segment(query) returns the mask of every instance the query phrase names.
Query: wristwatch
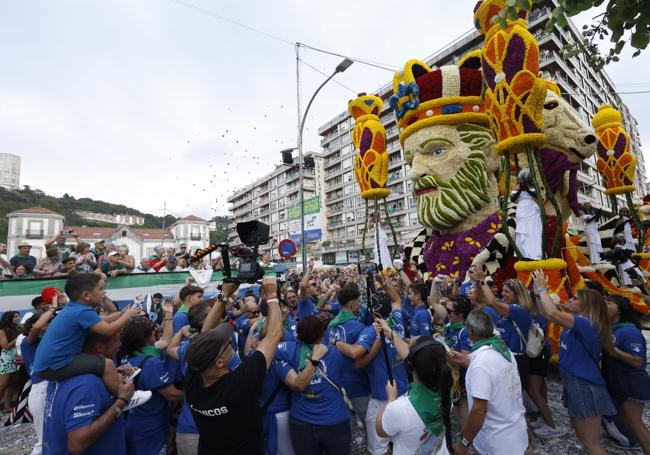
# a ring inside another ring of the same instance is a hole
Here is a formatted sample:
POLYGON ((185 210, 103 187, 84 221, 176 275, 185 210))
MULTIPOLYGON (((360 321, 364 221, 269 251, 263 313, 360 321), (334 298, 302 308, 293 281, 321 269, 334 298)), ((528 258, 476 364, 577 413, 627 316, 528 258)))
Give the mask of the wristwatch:
POLYGON ((309 359, 308 359, 313 366, 316 367, 319 365, 319 361, 318 360, 314 360, 314 359, 310 357, 309 359))
POLYGON ((226 300, 226 299, 223 293, 219 293, 217 296, 217 300, 223 302, 227 301, 226 300))
POLYGON ((468 440, 465 436, 462 436, 461 439, 461 445, 465 447, 469 447, 472 445, 472 441, 468 440))

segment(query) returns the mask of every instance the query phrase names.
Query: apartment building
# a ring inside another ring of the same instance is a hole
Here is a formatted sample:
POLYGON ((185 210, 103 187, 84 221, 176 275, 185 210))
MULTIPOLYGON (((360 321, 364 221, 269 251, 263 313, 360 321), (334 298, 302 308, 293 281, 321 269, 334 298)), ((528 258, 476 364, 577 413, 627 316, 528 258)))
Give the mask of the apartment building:
POLYGON ((20 170, 21 158, 16 155, 5 153, 0 153, 0 186, 7 189, 12 190, 18 189, 20 186, 20 170))
MULTIPOLYGON (((540 68, 544 77, 557 83, 564 97, 585 121, 589 122, 601 104, 608 103, 622 111, 624 125, 631 137, 631 151, 638 159, 635 198, 644 195, 647 177, 636 121, 615 91, 615 86, 605 71, 593 71, 582 57, 563 59, 560 52, 564 45, 580 39, 580 32, 572 22, 567 29, 555 28, 552 33, 545 32, 544 27, 556 3, 552 0, 546 0, 536 5, 529 18, 529 28, 538 40, 540 48, 540 68)), ((343 112, 319 128, 323 159, 324 199, 326 218, 326 233, 320 252, 325 264, 343 264, 357 262, 362 248, 361 240, 366 218, 366 202, 361 199, 354 175, 353 160, 355 152, 351 139, 354 122, 348 112, 343 112)), ((418 222, 410 176, 410 166, 405 163, 399 140, 395 117, 387 102, 392 92, 392 80, 385 85, 374 93, 385 102, 380 118, 386 129, 389 164, 388 186, 391 190, 386 207, 396 231, 398 243, 409 242, 421 228, 418 222)), ((601 178, 596 169, 596 156, 583 163, 579 177, 579 202, 587 201, 611 214, 610 202, 603 188, 601 178)), ((423 61, 432 67, 454 64, 466 53, 482 46, 482 36, 472 29, 423 61)), ((365 244, 366 251, 372 247, 372 233, 368 234, 365 244)), ((393 244, 392 236, 389 235, 389 244, 393 244)), ((574 226, 576 220, 569 220, 574 226)), ((372 200, 370 210, 374 208, 372 200)))
MULTIPOLYGON (((247 221, 258 220, 270 226, 270 240, 266 245, 260 246, 259 253, 268 253, 274 258, 278 258, 277 246, 279 241, 290 237, 289 209, 299 203, 299 176, 297 163, 291 166, 282 164, 270 173, 250 184, 234 192, 227 200, 230 205, 230 220, 228 236, 228 241, 232 244, 240 243, 236 228, 237 223, 247 221)), ((321 195, 323 188, 323 161, 320 154, 310 152, 304 154, 314 159, 314 167, 303 167, 303 187, 305 200, 321 195)), ((317 248, 321 241, 309 244, 308 248, 317 248)), ((321 217, 324 209, 323 201, 321 197, 321 217)))

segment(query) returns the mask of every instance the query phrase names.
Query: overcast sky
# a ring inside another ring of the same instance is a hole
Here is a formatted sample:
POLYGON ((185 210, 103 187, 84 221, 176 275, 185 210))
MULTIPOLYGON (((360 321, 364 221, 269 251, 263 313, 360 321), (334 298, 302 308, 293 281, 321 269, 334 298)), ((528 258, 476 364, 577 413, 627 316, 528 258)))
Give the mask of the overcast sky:
MULTIPOLYGON (((165 200, 169 212, 177 216, 227 214, 226 198, 233 190, 269 172, 280 160, 279 150, 296 144, 296 77, 294 46, 237 26, 172 0, 5 0, 0 2, 0 152, 13 153, 22 157, 21 183, 57 196, 65 193, 119 203, 160 216, 165 200)), ((181 0, 198 7, 284 39, 398 67, 410 58, 425 58, 471 28, 473 1, 444 2, 437 0, 410 1, 407 8, 397 7, 398 2, 370 1, 263 1, 221 2, 205 0, 181 0)), ((356 63, 335 79, 348 88, 330 82, 314 102, 306 127, 305 149, 319 149, 317 127, 343 111, 356 92, 374 90, 392 79, 392 72, 356 63)), ((621 62, 606 69, 620 91, 650 90, 650 50, 633 60, 628 51, 621 62)), ((639 122, 643 143, 650 144, 650 93, 622 96, 639 122)), ((305 50, 304 61, 329 74, 341 58, 305 50)), ((325 77, 308 67, 302 66, 303 104, 325 77)), ((578 18, 579 25, 590 19, 591 13, 578 18)))

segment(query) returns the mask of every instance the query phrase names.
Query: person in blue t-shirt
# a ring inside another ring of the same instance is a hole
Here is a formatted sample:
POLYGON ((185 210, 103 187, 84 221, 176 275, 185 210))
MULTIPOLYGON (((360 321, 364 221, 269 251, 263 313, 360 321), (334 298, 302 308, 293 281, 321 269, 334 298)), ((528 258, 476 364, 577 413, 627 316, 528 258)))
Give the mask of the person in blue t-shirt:
POLYGON ((318 315, 319 312, 317 306, 320 287, 316 279, 311 277, 313 269, 313 264, 310 263, 304 276, 300 284, 300 289, 298 303, 298 319, 301 319, 307 316, 314 315, 318 315))
POLYGON ((343 371, 341 382, 351 400, 354 410, 361 422, 365 422, 369 398, 369 392, 368 375, 364 370, 354 368, 354 361, 364 356, 367 350, 355 344, 366 326, 357 320, 356 315, 360 308, 360 295, 357 288, 350 285, 345 285, 338 294, 338 299, 341 306, 340 312, 328 325, 325 338, 341 352, 345 357, 344 361, 345 367, 343 371))
POLYGON ((121 340, 124 357, 122 361, 142 370, 134 380, 136 390, 151 391, 153 396, 148 402, 130 411, 126 424, 127 454, 156 455, 160 453, 166 453, 168 425, 171 413, 169 401, 183 401, 183 391, 176 388, 167 368, 166 362, 155 343, 154 326, 147 316, 135 318, 128 323, 122 334, 121 340))
POLYGON ((404 395, 408 389, 408 380, 403 361, 395 347, 394 343, 395 338, 404 339, 405 333, 401 308, 401 300, 397 291, 391 286, 386 283, 382 283, 380 278, 377 285, 380 290, 372 301, 376 303, 373 309, 376 317, 375 323, 365 328, 357 341, 357 347, 363 348, 365 355, 355 362, 355 368, 367 368, 370 382, 370 393, 371 397, 366 415, 367 449, 372 454, 383 454, 387 452, 390 441, 386 438, 382 438, 377 434, 375 422, 378 414, 385 404, 387 399, 386 392, 386 383, 389 379, 388 368, 391 370, 393 377, 397 384, 398 395, 404 395), (382 351, 381 332, 381 321, 390 328, 390 334, 385 339, 389 365, 382 351))
MULTIPOLYGON (((467 327, 465 321, 472 309, 469 299, 463 296, 459 296, 451 299, 447 302, 445 306, 449 322, 444 328, 445 339, 448 346, 455 351, 470 354, 472 346, 467 327)), ((453 403, 453 411, 459 423, 461 430, 465 427, 469 413, 467 397, 467 392, 465 386, 465 379, 467 368, 461 367, 459 380, 460 384, 460 395, 453 403)))
MULTIPOLYGON (((308 387, 316 370, 316 364, 327 354, 328 350, 324 344, 317 344, 312 347, 311 358, 314 362, 309 362, 299 374, 277 353, 266 374, 259 403, 264 413, 262 424, 265 455, 293 455, 294 451, 290 435, 289 419, 290 415, 290 391, 301 392, 308 387)), ((247 356, 251 355, 266 335, 267 323, 267 308, 264 301, 260 306, 262 317, 254 330, 257 335, 251 336, 247 342, 247 356)))
POLYGON ((84 373, 92 373, 100 377, 110 393, 115 396, 119 380, 119 375, 113 361, 100 355, 90 355, 82 352, 84 341, 89 332, 109 337, 119 332, 127 322, 140 313, 139 307, 133 306, 121 312, 112 314, 103 319, 97 314, 96 307, 102 304, 105 293, 105 280, 95 273, 78 273, 67 279, 65 286, 65 292, 71 300, 61 311, 53 314, 42 340, 37 349, 31 370, 45 380, 60 381, 84 373))
POLYGON ((608 310, 609 318, 613 326, 614 348, 614 355, 603 354, 603 370, 607 383, 608 389, 617 403, 619 416, 630 430, 643 449, 645 453, 650 453, 650 431, 644 422, 642 417, 645 405, 650 403, 650 377, 646 369, 647 365, 647 358, 646 341, 639 327, 639 316, 628 298, 620 295, 610 295, 608 299, 608 310))
POLYGON ((344 357, 334 346, 330 345, 324 357, 319 362, 311 357, 313 346, 320 344, 325 332, 325 326, 317 316, 308 316, 298 321, 298 342, 284 342, 279 345, 277 358, 286 362, 297 372, 302 372, 310 362, 316 370, 307 388, 301 392, 295 391, 291 392, 290 423, 291 440, 296 453, 348 453, 350 449, 351 437, 350 413, 345 403, 341 386, 342 373, 345 366, 344 357))
POLYGON ((478 267, 469 271, 469 276, 479 285, 486 298, 487 305, 499 314, 499 318, 496 327, 507 346, 514 355, 516 359, 522 386, 525 386, 529 371, 529 360, 525 353, 527 336, 532 320, 531 311, 535 311, 535 305, 529 293, 520 281, 514 278, 505 281, 502 291, 503 301, 498 300, 485 280, 485 273, 478 267))
POLYGON ((296 291, 291 288, 285 291, 283 300, 285 301, 288 307, 288 312, 287 319, 291 325, 296 325, 299 318, 298 315, 298 295, 296 291))
POLYGON ((428 294, 428 290, 426 285, 422 283, 415 283, 408 286, 408 297, 414 307, 410 329, 410 335, 411 339, 415 338, 422 335, 432 335, 433 331, 432 326, 432 320, 431 315, 427 306, 428 294))
MULTIPOLYGON (((78 453, 93 455, 126 455, 123 412, 133 407, 135 387, 133 383, 120 375, 116 393, 112 398, 97 375, 89 374, 81 374, 59 382, 49 381, 45 410, 43 454, 48 455, 78 453)), ((107 359, 112 359, 120 345, 118 334, 107 336, 90 333, 84 343, 84 352, 93 355, 99 355, 107 359)), ((151 396, 151 392, 139 392, 143 395, 151 396)))
POLYGON ((564 327, 560 337, 559 364, 564 390, 564 403, 567 408, 573 426, 579 439, 590 453, 606 453, 600 441, 601 419, 603 415, 612 415, 616 413, 616 409, 605 386, 605 382, 599 368, 602 350, 614 354, 611 328, 608 320, 607 305, 603 296, 595 291, 585 288, 578 290, 569 307, 571 312, 565 312, 558 309, 549 296, 546 278, 543 271, 534 272, 534 285, 536 294, 539 294, 538 307, 547 319, 564 327))

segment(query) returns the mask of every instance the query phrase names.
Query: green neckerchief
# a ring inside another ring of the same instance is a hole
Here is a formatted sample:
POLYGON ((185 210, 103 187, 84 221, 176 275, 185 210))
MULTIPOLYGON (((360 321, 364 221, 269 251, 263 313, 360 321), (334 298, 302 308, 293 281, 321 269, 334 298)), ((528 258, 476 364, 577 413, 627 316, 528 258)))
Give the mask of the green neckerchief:
POLYGON ((336 327, 341 325, 350 320, 355 320, 356 318, 354 314, 354 313, 347 311, 343 310, 339 312, 339 314, 328 324, 328 329, 332 329, 336 327))
POLYGON ((448 332, 455 332, 459 330, 460 330, 466 326, 466 322, 458 322, 456 323, 451 323, 446 326, 445 327, 445 331, 448 332))
POLYGON ((627 322, 619 323, 621 322, 617 323, 613 326, 613 330, 615 330, 619 328, 628 327, 636 327, 633 323, 627 322))
POLYGON ((505 359, 511 362, 512 358, 512 355, 510 351, 507 347, 504 341, 498 337, 492 335, 492 337, 480 340, 473 343, 472 348, 472 353, 481 347, 488 345, 494 347, 496 351, 500 353, 505 359))
POLYGON ((391 329, 394 328, 395 324, 396 324, 394 319, 391 314, 386 320, 388 325, 391 329))
POLYGON ((177 313, 188 313, 189 309, 189 308, 186 304, 182 304, 177 311, 177 313))
POLYGON ((443 428, 443 419, 441 399, 434 391, 419 383, 413 382, 409 391, 408 398, 419 416, 431 433, 437 437, 441 432, 443 428))
POLYGON ((16 254, 16 257, 23 258, 29 258, 30 256, 31 255, 26 255, 16 254))
POLYGON ((260 317, 257 323, 256 332, 257 333, 259 334, 261 331, 263 326, 264 320, 265 322, 266 317, 262 316, 263 317, 260 317))
POLYGON ((147 345, 133 352, 132 355, 134 356, 153 357, 160 358, 161 354, 161 350, 157 347, 152 345, 147 345))
POLYGON ((308 345, 304 343, 301 343, 300 346, 299 368, 298 369, 299 372, 303 370, 306 366, 308 357, 310 356, 312 352, 312 348, 308 345))

